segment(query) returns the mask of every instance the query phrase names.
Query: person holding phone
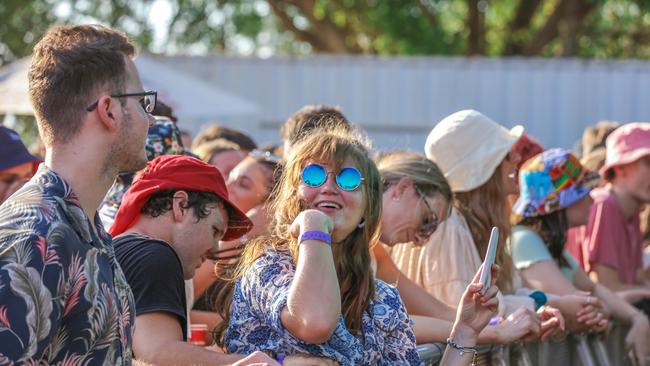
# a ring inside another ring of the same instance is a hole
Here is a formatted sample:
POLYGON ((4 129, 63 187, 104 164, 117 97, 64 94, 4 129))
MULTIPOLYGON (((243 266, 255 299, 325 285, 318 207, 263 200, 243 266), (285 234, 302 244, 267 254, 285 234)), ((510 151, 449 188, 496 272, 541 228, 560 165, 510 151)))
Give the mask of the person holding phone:
MULTIPOLYGON (((370 246, 378 241, 381 215, 381 179, 366 147, 356 138, 347 132, 331 131, 317 131, 298 144, 289 155, 272 208, 275 223, 273 233, 253 240, 247 245, 235 277, 231 308, 224 313, 226 326, 217 338, 229 352, 265 351, 279 356, 306 352, 312 355, 329 358, 344 365, 421 365, 415 347, 415 338, 407 315, 398 293, 394 288, 373 276, 370 257, 370 246)), ((477 295, 482 286, 473 283, 465 292, 454 324, 450 346, 445 355, 445 365, 469 364, 472 355, 459 350, 475 345, 477 335, 495 312, 497 287, 492 286, 484 296, 477 295)))
MULTIPOLYGON (((398 251, 403 247, 400 243, 413 242, 413 246, 424 246, 429 238, 448 217, 451 211, 453 195, 449 184, 438 166, 421 154, 407 151, 392 151, 380 154, 375 158, 382 180, 383 189, 380 245, 372 245, 371 252, 376 263, 376 277, 394 285, 399 291, 413 324, 417 343, 444 342, 449 335, 456 315, 455 305, 449 306, 434 297, 398 269, 388 252, 398 251)), ((516 316, 506 318, 497 324, 484 328, 479 335, 478 342, 482 344, 507 344, 518 340, 523 336, 536 330, 540 325, 535 313, 521 310, 516 316)))
MULTIPOLYGON (((391 255, 401 270, 434 297, 451 306, 459 300, 465 286, 470 283, 476 270, 480 267, 484 259, 492 227, 499 227, 500 235, 495 263, 500 267, 497 284, 503 296, 499 313, 501 321, 511 319, 534 319, 532 326, 524 333, 517 334, 520 339, 537 339, 541 334, 545 337, 564 331, 564 321, 557 309, 529 296, 533 292, 524 287, 505 248, 505 244, 510 232, 510 209, 507 194, 517 193, 517 187, 513 178, 520 158, 513 147, 524 131, 520 125, 508 130, 476 110, 465 110, 451 114, 438 123, 429 134, 425 147, 426 156, 438 165, 451 186, 454 198, 451 213, 421 248, 410 243, 394 248, 391 255)), ((588 297, 561 298, 559 304, 566 302, 570 305, 570 312, 578 312, 587 306, 588 297)), ((554 305, 558 305, 558 299, 553 298, 554 305)))

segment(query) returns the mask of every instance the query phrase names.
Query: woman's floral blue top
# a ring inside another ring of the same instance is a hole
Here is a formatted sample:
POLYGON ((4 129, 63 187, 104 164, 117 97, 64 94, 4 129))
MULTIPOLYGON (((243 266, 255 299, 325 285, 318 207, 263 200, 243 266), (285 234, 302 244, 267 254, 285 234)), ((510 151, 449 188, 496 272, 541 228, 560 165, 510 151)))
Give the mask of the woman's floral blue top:
POLYGON ((295 271, 295 265, 290 253, 267 250, 265 254, 257 260, 247 274, 236 282, 232 300, 231 317, 225 339, 228 353, 248 354, 257 350, 287 355, 296 354, 307 354, 334 359, 342 365, 422 365, 415 348, 415 339, 407 314, 396 289, 379 280, 375 280, 376 286, 375 300, 371 302, 368 310, 363 316, 363 332, 365 344, 361 335, 352 335, 345 325, 343 316, 339 317, 339 322, 331 338, 324 344, 308 344, 296 338, 284 328, 280 319, 280 315, 287 302, 289 290, 295 271))
POLYGON ((132 293, 116 260, 110 238, 104 231, 98 219, 93 222, 85 215, 69 185, 58 175, 42 165, 35 177, 0 206, 0 365, 131 365, 132 328, 135 314, 132 293))

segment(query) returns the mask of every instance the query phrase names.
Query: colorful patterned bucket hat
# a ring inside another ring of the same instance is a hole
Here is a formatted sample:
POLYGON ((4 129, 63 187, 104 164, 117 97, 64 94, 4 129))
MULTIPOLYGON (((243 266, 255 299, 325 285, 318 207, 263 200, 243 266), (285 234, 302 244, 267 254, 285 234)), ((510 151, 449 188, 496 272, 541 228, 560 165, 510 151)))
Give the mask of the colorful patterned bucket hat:
POLYGON ((566 149, 555 148, 543 152, 533 157, 524 164, 519 172, 519 178, 520 196, 513 208, 514 212, 525 217, 532 217, 549 214, 556 211, 567 208, 587 195, 598 183, 600 178, 597 173, 585 169, 577 158, 566 149))
POLYGON ((149 128, 145 148, 148 161, 150 161, 161 155, 181 155, 184 151, 181 140, 181 134, 179 129, 173 121, 166 117, 155 116, 155 123, 149 128))

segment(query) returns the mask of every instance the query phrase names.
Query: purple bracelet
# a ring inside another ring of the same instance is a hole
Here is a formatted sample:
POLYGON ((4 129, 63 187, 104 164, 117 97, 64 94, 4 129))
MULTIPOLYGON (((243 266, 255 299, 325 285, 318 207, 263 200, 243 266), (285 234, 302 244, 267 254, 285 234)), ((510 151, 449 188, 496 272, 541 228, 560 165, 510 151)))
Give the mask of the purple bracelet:
POLYGON ((278 354, 277 357, 276 361, 281 365, 283 365, 283 363, 285 356, 282 354, 278 354))
POLYGON ((301 234, 298 241, 301 243, 304 241, 309 240, 317 240, 325 243, 329 245, 331 245, 332 241, 330 234, 320 231, 306 231, 301 234))

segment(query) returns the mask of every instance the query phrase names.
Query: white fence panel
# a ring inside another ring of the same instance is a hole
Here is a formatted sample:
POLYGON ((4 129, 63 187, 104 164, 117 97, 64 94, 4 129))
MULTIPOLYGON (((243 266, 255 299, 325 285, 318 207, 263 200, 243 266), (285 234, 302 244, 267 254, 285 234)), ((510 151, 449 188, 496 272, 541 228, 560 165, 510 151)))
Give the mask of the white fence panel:
POLYGON ((217 56, 191 57, 179 56, 163 59, 179 69, 198 76, 257 104, 262 112, 249 124, 258 128, 248 131, 260 142, 274 142, 279 140, 277 127, 292 113, 305 104, 319 103, 340 105, 347 117, 366 129, 375 142, 375 146, 382 149, 405 148, 421 151, 428 132, 441 118, 459 109, 476 108, 507 127, 520 123, 546 146, 572 147, 585 127, 603 119, 628 121, 650 120, 650 63, 638 61, 592 61, 569 59, 503 59, 418 57, 414 58, 401 58, 317 56, 304 58, 279 57, 264 59, 217 56))

